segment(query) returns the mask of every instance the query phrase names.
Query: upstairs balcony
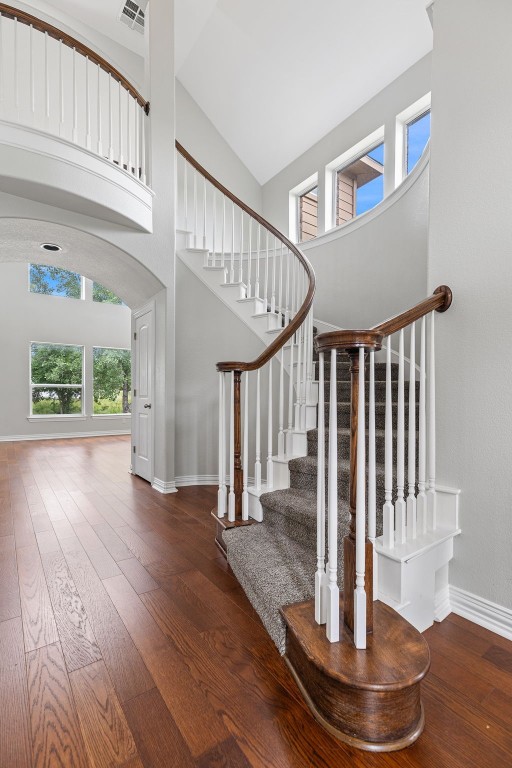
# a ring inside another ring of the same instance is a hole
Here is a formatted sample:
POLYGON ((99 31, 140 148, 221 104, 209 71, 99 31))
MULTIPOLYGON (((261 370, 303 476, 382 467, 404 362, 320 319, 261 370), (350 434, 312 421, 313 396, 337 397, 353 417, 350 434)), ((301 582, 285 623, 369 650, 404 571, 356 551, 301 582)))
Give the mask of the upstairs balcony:
POLYGON ((121 73, 100 55, 58 28, 22 11, 0 3, 0 190, 23 197, 145 231, 152 230, 152 195, 148 173, 149 104, 121 73))

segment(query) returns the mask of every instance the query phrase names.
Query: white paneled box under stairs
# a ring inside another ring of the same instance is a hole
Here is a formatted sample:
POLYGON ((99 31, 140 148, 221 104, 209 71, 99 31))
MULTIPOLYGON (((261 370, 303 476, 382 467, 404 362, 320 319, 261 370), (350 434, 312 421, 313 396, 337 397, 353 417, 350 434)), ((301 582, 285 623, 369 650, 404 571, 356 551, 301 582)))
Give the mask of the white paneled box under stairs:
MULTIPOLYGON (((316 569, 317 620, 328 621, 330 635, 337 616, 328 616, 343 581, 343 540, 350 523, 350 448, 352 380, 347 346, 334 351, 337 377, 331 378, 332 351, 319 355, 314 350, 316 326, 325 331, 325 325, 314 320, 310 305, 301 324, 273 354, 273 346, 305 306, 309 276, 290 243, 212 180, 182 149, 178 148, 178 219, 177 252, 184 263, 263 343, 263 365, 233 364, 219 371, 219 484, 217 516, 225 529, 222 536, 230 564, 282 653, 285 649, 285 625, 279 610, 283 605, 314 597, 316 569), (239 511, 241 523, 256 520, 260 525, 234 525, 239 511), (241 404, 237 428, 235 402, 241 404)), ((359 446, 361 452, 358 484, 359 516, 368 514, 368 535, 374 548, 373 596, 390 605, 421 631, 450 612, 443 599, 447 592, 448 564, 453 555, 453 539, 459 532, 458 491, 435 486, 435 348, 433 311, 394 334, 381 332, 380 346, 363 349, 363 375, 359 446)))

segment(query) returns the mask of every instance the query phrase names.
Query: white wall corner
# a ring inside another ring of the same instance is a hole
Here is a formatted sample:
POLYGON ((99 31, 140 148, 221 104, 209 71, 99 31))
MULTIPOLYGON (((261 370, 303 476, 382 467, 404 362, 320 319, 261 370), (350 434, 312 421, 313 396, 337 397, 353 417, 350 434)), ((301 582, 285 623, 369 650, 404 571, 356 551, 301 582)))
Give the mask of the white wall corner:
POLYGON ((451 609, 454 613, 506 638, 512 641, 512 610, 481 597, 454 586, 450 584, 449 593, 449 598, 451 609))
POLYGON ((435 0, 428 0, 427 4, 426 5, 426 12, 429 18, 432 29, 434 28, 434 4, 435 0))
POLYGON ((176 486, 176 482, 172 481, 166 482, 155 477, 154 476, 152 484, 152 488, 160 493, 165 494, 176 493, 178 490, 176 486))

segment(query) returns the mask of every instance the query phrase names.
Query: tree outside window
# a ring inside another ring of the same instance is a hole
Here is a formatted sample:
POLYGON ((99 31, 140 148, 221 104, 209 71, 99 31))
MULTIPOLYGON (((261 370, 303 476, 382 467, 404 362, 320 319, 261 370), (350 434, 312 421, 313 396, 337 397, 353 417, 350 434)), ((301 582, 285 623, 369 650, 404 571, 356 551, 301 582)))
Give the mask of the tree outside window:
POLYGON ((33 415, 64 415, 81 414, 83 410, 83 388, 82 384, 83 370, 83 347, 79 346, 39 343, 31 343, 31 406, 33 415))
POLYGON ((107 303, 119 305, 125 305, 121 298, 116 295, 115 293, 98 283, 94 282, 93 285, 93 301, 101 303, 107 303))
POLYGON ((34 293, 71 298, 81 299, 82 295, 82 277, 78 274, 58 267, 36 264, 30 264, 30 291, 34 293))
POLYGON ((128 414, 131 410, 131 350, 94 347, 93 352, 93 377, 94 415, 109 414, 128 414))

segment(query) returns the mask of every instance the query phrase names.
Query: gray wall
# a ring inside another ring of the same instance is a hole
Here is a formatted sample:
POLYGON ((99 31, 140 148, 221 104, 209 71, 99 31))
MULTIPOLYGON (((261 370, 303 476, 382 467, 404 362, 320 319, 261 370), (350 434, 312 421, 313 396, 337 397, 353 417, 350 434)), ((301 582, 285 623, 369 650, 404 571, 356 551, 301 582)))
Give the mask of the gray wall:
POLYGON ((4 321, 0 326, 0 346, 2 357, 2 374, 0 378, 0 440, 26 437, 130 431, 130 416, 92 417, 92 346, 130 348, 130 310, 126 307, 81 300, 35 294, 28 291, 28 265, 20 263, 0 263, 0 304, 4 321), (30 375, 29 346, 31 341, 50 342, 83 345, 85 349, 85 417, 68 419, 56 417, 42 418, 35 422, 29 421, 30 405, 29 379, 30 375))
POLYGON ((455 556, 450 573, 450 583, 512 609, 512 562, 510 546, 512 535, 510 466, 512 451, 512 410, 511 406, 512 358, 510 352, 512 337, 512 231, 511 204, 512 154, 508 151, 512 129, 512 50, 509 37, 512 26, 512 6, 508 0, 494 0, 484 6, 477 0, 436 0, 434 10, 433 107, 434 123, 431 153, 431 214, 429 280, 431 288, 443 281, 454 289, 454 306, 437 321, 437 376, 438 480, 462 488, 462 535, 456 542, 455 556))

